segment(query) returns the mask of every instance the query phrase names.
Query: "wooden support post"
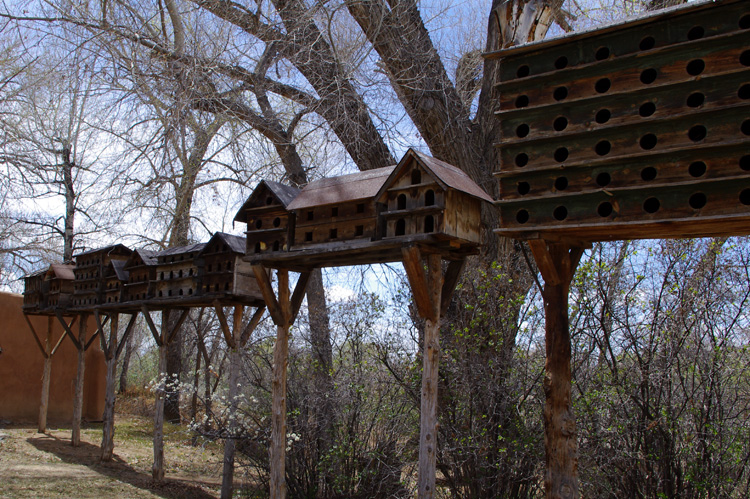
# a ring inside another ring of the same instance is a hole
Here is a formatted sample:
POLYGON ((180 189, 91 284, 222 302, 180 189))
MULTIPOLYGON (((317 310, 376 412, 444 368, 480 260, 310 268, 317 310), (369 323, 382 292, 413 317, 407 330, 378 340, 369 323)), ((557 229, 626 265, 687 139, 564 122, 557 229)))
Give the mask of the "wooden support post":
POLYGON ((79 328, 79 332, 76 344, 78 352, 77 374, 75 382, 74 401, 72 426, 71 445, 75 447, 80 445, 81 422, 82 417, 84 390, 86 339, 87 316, 84 314, 80 316, 79 328))
POLYGON ((244 346, 242 339, 242 319, 244 306, 240 305, 235 305, 234 309, 232 329, 229 330, 222 307, 218 303, 215 307, 226 339, 230 349, 229 356, 229 411, 227 433, 228 435, 224 443, 224 451, 221 496, 222 499, 231 499, 233 492, 233 480, 236 444, 235 438, 239 427, 236 419, 236 415, 239 403, 240 389, 239 382, 242 358, 242 350, 244 346))
MULTIPOLYGON (((47 416, 49 397, 49 392, 51 376, 52 350, 52 338, 53 316, 48 317, 47 331, 43 353, 44 357, 44 363, 42 381, 42 386, 39 417, 38 426, 38 433, 46 433, 47 416)), ((37 336, 32 327, 32 332, 39 343, 37 336)), ((63 333, 62 338, 66 335, 63 333)))
POLYGON ((551 499, 570 499, 579 497, 577 469, 578 461, 577 432, 571 397, 572 384, 571 363, 571 347, 569 326, 568 301, 570 283, 584 248, 538 240, 534 240, 528 242, 545 282, 542 294, 544 298, 546 354, 544 388, 546 400, 543 414, 545 434, 545 455, 546 467, 545 480, 546 498, 551 499))
POLYGON ((274 347, 274 356, 272 390, 272 437, 269 451, 271 472, 270 481, 270 499, 284 499, 286 495, 285 470, 286 433, 286 396, 289 330, 298 312, 311 272, 304 272, 300 275, 293 294, 290 297, 288 271, 284 269, 277 270, 278 284, 278 299, 274 294, 268 274, 265 268, 259 265, 254 265, 253 270, 267 307, 272 318, 277 327, 277 335, 274 347))
POLYGON ((431 498, 435 496, 437 437, 438 379, 440 350, 439 335, 440 317, 447 309, 452 294, 464 265, 464 260, 452 261, 443 277, 441 256, 437 254, 429 254, 424 260, 418 247, 412 246, 402 249, 403 262, 412 290, 415 303, 420 316, 425 319, 420 420, 420 439, 418 473, 418 498, 431 498))
POLYGON ((158 368, 157 383, 155 392, 154 435, 154 460, 152 468, 152 478, 156 481, 163 481, 165 472, 164 465, 163 429, 164 419, 164 410, 166 391, 166 385, 169 381, 167 378, 167 351, 169 335, 168 333, 169 313, 169 309, 162 312, 161 332, 158 343, 158 368))

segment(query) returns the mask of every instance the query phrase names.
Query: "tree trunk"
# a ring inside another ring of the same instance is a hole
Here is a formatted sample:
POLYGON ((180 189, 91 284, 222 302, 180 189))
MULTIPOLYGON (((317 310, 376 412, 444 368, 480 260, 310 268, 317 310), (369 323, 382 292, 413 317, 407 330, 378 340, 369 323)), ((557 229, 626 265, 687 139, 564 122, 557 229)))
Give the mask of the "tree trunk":
POLYGON ((221 496, 222 499, 231 499, 233 490, 234 461, 235 461, 236 438, 239 428, 237 420, 237 414, 240 391, 239 381, 242 358, 242 347, 240 338, 243 306, 235 305, 234 321, 232 325, 232 333, 234 345, 230 346, 229 359, 229 415, 227 427, 227 436, 224 443, 224 451, 221 496))
POLYGON ((72 428, 71 445, 75 447, 80 446, 80 438, 82 414, 83 405, 84 389, 85 362, 86 328, 88 320, 86 315, 81 315, 79 325, 77 365, 77 373, 75 383, 73 415, 72 428))
POLYGON ((68 262, 72 261, 73 253, 74 224, 76 206, 76 196, 74 186, 73 171, 75 164, 71 159, 71 150, 69 144, 63 144, 62 157, 63 162, 62 169, 63 183, 66 205, 66 209, 64 221, 64 233, 63 262, 68 262))
POLYGON ((134 332, 131 332, 126 341, 125 351, 122 362, 119 383, 119 388, 118 393, 123 394, 127 392, 128 386, 128 376, 130 360, 133 352, 134 332))

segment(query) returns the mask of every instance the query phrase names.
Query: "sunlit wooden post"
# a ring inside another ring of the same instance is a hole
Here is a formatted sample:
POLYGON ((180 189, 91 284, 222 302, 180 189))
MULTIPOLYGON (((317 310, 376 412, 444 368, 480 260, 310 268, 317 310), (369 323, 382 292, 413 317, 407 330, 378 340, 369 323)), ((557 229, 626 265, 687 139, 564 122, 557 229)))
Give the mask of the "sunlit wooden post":
POLYGON ((431 498, 435 495, 437 439, 438 378, 440 350, 439 333, 440 319, 448 305, 452 294, 464 264, 464 259, 450 262, 444 278, 442 270, 442 259, 440 254, 432 253, 423 258, 417 245, 402 249, 403 262, 411 287, 418 314, 425 320, 424 333, 422 382, 420 414, 420 438, 418 472, 418 498, 431 498))
POLYGON ((277 269, 278 287, 278 296, 274 293, 269 276, 265 268, 260 265, 253 265, 253 270, 266 305, 277 328, 277 334, 274 350, 272 393, 272 436, 269 450, 271 474, 270 479, 270 498, 275 499, 284 499, 286 495, 285 469, 286 433, 286 395, 289 330, 299 310, 310 274, 309 270, 300 274, 294 292, 290 298, 288 269, 277 269))
POLYGON ((74 388, 74 400, 71 441, 71 445, 75 447, 80 445, 80 438, 84 391, 85 364, 86 342, 88 315, 83 313, 80 318, 78 338, 75 344, 77 351, 77 371, 74 388))
POLYGON ((242 364, 242 352, 251 334, 259 323, 264 311, 265 307, 258 308, 246 327, 242 329, 243 306, 238 304, 234 305, 233 322, 231 329, 228 324, 221 304, 217 301, 214 305, 226 342, 229 348, 229 405, 227 429, 228 436, 225 440, 224 449, 221 498, 230 499, 233 493, 233 483, 236 442, 235 438, 240 426, 237 417, 237 411, 239 406, 240 386, 240 376, 242 364))
POLYGON ((543 415, 545 435, 545 459, 546 463, 545 488, 549 499, 563 499, 579 497, 578 474, 578 453, 576 423, 572 407, 571 347, 569 326, 568 301, 570 284, 584 248, 538 240, 530 240, 529 244, 544 281, 542 293, 544 302, 546 355, 544 389, 546 397, 543 415))
MULTIPOLYGON (((51 374, 52 352, 52 337, 53 317, 49 315, 44 348, 42 352, 44 356, 44 363, 42 381, 42 386, 38 427, 38 433, 46 433, 48 405, 49 401, 49 394, 51 374)), ((65 333, 62 336, 64 339, 65 333)))

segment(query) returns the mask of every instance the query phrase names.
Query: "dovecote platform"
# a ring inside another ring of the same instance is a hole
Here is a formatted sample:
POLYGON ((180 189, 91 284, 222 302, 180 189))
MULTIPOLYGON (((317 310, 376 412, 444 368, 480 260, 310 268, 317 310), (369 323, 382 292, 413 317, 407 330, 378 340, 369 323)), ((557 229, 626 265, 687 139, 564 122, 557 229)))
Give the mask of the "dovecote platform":
POLYGON ((501 224, 497 232, 515 238, 579 241, 669 237, 717 236, 750 233, 750 2, 726 0, 666 10, 635 21, 486 55, 501 60, 497 115, 501 122, 503 141, 498 144, 501 224))
POLYGON ((297 193, 291 201, 279 199, 267 183, 260 183, 234 219, 248 223, 246 261, 272 268, 281 268, 300 272, 319 267, 342 266, 399 261, 403 260, 402 247, 418 244, 424 254, 439 253, 446 260, 459 260, 477 252, 481 241, 480 216, 482 203, 489 203, 493 200, 462 171, 453 166, 410 149, 396 166, 314 181, 297 193), (285 227, 285 244, 270 245, 267 240, 266 219, 261 217, 267 212, 267 217, 281 220, 278 225, 285 227))

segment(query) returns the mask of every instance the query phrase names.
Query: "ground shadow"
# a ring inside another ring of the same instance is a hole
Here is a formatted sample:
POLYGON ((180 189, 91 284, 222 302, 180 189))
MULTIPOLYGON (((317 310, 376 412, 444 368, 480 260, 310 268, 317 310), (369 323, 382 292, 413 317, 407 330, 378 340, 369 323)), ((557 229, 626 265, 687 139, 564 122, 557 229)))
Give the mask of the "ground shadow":
POLYGON ((150 475, 136 470, 115 454, 111 462, 103 462, 99 459, 101 454, 100 447, 83 441, 78 447, 73 447, 68 439, 62 439, 50 434, 40 435, 27 438, 28 442, 39 450, 53 454, 66 463, 86 466, 95 472, 129 484, 140 489, 147 490, 156 495, 166 499, 212 499, 216 498, 199 487, 198 483, 210 487, 215 487, 214 483, 208 483, 168 478, 161 482, 155 482, 150 475))

